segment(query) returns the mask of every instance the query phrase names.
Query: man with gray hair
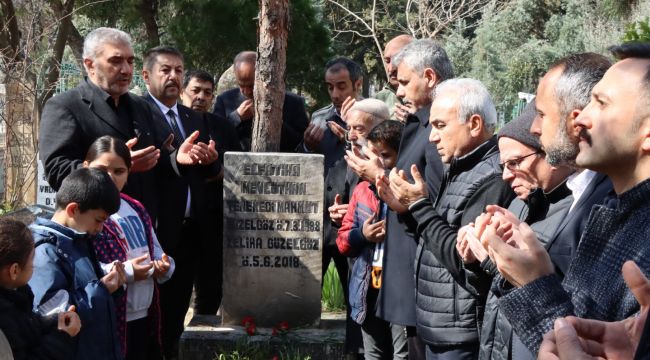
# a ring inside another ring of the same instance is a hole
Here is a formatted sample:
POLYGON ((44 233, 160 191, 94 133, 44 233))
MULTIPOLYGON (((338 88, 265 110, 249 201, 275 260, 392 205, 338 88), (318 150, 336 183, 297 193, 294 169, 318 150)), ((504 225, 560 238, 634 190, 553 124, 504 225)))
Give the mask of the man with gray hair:
POLYGON ((88 77, 75 88, 53 97, 45 104, 41 119, 39 142, 40 158, 44 166, 49 184, 56 190, 60 187, 62 180, 76 168, 81 167, 88 148, 99 137, 109 135, 126 141, 131 151, 132 165, 128 183, 124 189, 125 193, 141 201, 154 220, 157 213, 157 196, 155 192, 155 175, 153 169, 158 163, 175 161, 179 164, 192 164, 189 154, 192 145, 184 143, 178 150, 169 151, 170 131, 156 124, 150 106, 143 100, 127 92, 132 80, 135 59, 130 36, 126 33, 114 28, 97 28, 86 36, 83 51, 83 61, 88 77))
POLYGON ((507 207, 514 195, 508 184, 502 179, 496 138, 493 134, 498 116, 490 94, 480 81, 472 79, 451 79, 442 83, 436 88, 429 119, 431 126, 429 141, 435 143, 442 160, 448 167, 435 204, 430 200, 426 184, 415 164, 409 167, 415 183, 410 183, 403 172, 396 168, 378 184, 380 195, 392 209, 404 216, 411 215, 417 224, 417 231, 420 235, 416 258, 416 308, 417 334, 426 344, 426 359, 476 359, 479 347, 478 330, 487 293, 467 284, 473 273, 466 272, 461 258, 456 254, 456 241, 459 229, 473 221, 490 203, 507 207))
MULTIPOLYGON (((429 109, 433 98, 431 93, 440 82, 453 77, 453 69, 444 49, 431 39, 417 39, 405 46, 392 60, 393 66, 397 66, 397 95, 405 103, 411 104, 415 110, 414 114, 403 110, 402 115, 406 118, 402 134, 396 167, 405 169, 415 163, 420 173, 424 174, 431 199, 435 199, 442 178, 443 168, 439 155, 433 145, 428 142, 429 126, 429 109)), ((383 259, 382 284, 376 310, 376 316, 393 324, 407 327, 409 339, 409 359, 424 358, 423 347, 415 335, 415 326, 414 267, 417 239, 413 222, 409 216, 402 216, 393 211, 389 211, 386 218, 385 255, 383 259)), ((360 176, 367 179, 374 179, 385 172, 379 159, 364 159, 358 151, 348 151, 346 158, 351 169, 360 176)))

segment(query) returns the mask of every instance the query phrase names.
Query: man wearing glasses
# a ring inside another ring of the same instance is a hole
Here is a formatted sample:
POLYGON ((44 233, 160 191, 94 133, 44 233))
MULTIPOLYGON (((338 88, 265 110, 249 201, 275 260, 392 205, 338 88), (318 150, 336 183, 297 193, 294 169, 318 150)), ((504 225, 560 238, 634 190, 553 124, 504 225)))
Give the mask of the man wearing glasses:
POLYGON ((489 93, 480 81, 472 79, 451 79, 443 82, 436 88, 429 119, 431 130, 429 141, 435 144, 443 163, 448 164, 435 205, 429 200, 427 186, 415 165, 409 169, 415 181, 412 185, 403 172, 396 168, 392 170, 388 179, 384 176, 378 185, 380 195, 394 211, 400 213, 402 217, 409 216, 417 223, 417 232, 420 236, 416 257, 416 312, 417 334, 426 344, 426 359, 476 359, 479 349, 479 331, 481 310, 484 306, 490 279, 484 278, 477 287, 470 284, 474 275, 466 270, 462 260, 456 252, 456 241, 459 229, 473 221, 490 203, 507 207, 515 195, 502 179, 496 138, 494 134, 497 118, 496 110, 489 93))

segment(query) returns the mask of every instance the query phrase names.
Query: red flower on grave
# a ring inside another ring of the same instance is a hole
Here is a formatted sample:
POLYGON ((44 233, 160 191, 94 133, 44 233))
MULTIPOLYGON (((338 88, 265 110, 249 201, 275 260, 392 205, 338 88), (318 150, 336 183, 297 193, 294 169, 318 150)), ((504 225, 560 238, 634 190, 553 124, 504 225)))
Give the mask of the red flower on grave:
POLYGON ((256 325, 253 323, 246 327, 246 331, 249 336, 252 336, 256 334, 256 325))
POLYGON ((271 360, 280 360, 280 358, 276 355, 274 356, 273 356, 271 360))
POLYGON ((251 316, 245 316, 242 320, 242 326, 247 327, 251 325, 251 324, 254 325, 253 317, 251 316))
POLYGON ((280 322, 278 327, 280 331, 287 332, 289 331, 289 323, 286 321, 282 321, 284 322, 280 322))

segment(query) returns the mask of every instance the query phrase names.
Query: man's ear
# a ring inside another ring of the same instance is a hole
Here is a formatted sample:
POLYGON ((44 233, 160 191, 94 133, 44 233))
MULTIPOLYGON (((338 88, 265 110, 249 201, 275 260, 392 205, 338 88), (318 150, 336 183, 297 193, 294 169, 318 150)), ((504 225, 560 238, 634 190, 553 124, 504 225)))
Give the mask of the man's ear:
POLYGON ((149 71, 143 68, 142 73, 143 79, 146 85, 149 85, 149 71))
POLYGON ((9 269, 8 270, 8 275, 10 280, 15 281, 17 278, 19 273, 20 267, 18 263, 13 263, 5 268, 9 269))
POLYGON ((472 114, 474 115, 471 115, 466 124, 469 128, 470 133, 472 137, 477 137, 481 136, 484 131, 485 125, 484 127, 484 122, 480 115, 476 114, 472 114))
POLYGON ((569 132, 569 135, 574 137, 575 138, 579 137, 580 128, 576 126, 575 125, 575 121, 578 116, 582 111, 581 109, 573 109, 568 115, 566 120, 567 132, 569 132))
POLYGON ((423 77, 427 82, 427 87, 432 89, 435 87, 439 80, 437 75, 435 71, 431 68, 425 68, 423 73, 423 77))
POLYGON ((78 203, 74 202, 71 202, 67 205, 66 205, 65 209, 67 216, 71 218, 72 217, 76 216, 80 211, 79 212, 79 207, 78 203))
POLYGON ((86 70, 89 74, 92 73, 94 74, 94 63, 92 59, 88 58, 84 58, 83 61, 84 67, 85 65, 86 70))
POLYGON ((650 155, 650 114, 646 119, 642 119, 642 124, 640 128, 639 129, 639 133, 640 133, 642 137, 642 141, 641 148, 642 152, 647 155, 650 155))
POLYGON ((363 89, 362 78, 360 78, 356 80, 354 85, 356 90, 357 95, 359 95, 363 89))

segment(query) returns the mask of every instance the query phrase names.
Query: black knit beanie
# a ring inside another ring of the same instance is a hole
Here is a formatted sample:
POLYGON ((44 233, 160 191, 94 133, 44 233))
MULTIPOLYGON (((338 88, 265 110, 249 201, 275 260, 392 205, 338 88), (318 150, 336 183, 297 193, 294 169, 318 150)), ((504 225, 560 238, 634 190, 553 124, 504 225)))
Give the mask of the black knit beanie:
POLYGON ((515 140, 533 148, 538 151, 542 152, 542 147, 538 136, 531 134, 530 130, 533 120, 537 116, 535 104, 535 100, 532 100, 525 108, 518 118, 509 122, 502 127, 498 134, 498 138, 507 137, 515 140))

